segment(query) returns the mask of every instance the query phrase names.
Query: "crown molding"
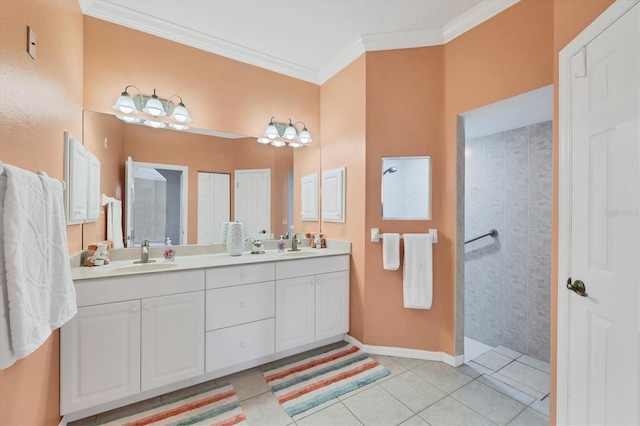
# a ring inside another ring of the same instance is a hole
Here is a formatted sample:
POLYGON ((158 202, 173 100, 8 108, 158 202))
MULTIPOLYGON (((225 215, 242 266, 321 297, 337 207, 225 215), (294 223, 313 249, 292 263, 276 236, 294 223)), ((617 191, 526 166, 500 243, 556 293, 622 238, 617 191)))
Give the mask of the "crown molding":
POLYGON ((311 69, 286 61, 262 53, 188 28, 183 27, 167 21, 146 15, 107 1, 79 0, 84 14, 90 16, 134 29, 163 38, 235 60, 285 75, 313 83, 318 84, 318 73, 311 69))
POLYGON ((442 31, 443 44, 445 44, 473 28, 519 2, 521 0, 510 0, 497 2, 489 0, 484 1, 461 15, 445 25, 442 31))
POLYGON ((85 16, 90 16, 150 34, 261 68, 319 85, 324 83, 367 51, 377 51, 432 46, 445 44, 462 34, 515 4, 521 0, 509 0, 503 1, 485 0, 459 17, 448 23, 442 28, 432 28, 388 33, 366 34, 357 40, 317 71, 294 63, 277 58, 201 32, 180 26, 164 20, 149 16, 108 1, 86 0, 77 0, 85 16))
POLYGON ((443 33, 441 28, 426 28, 417 30, 372 34, 367 34, 362 36, 362 41, 366 51, 375 51, 399 49, 432 46, 443 44, 443 33))

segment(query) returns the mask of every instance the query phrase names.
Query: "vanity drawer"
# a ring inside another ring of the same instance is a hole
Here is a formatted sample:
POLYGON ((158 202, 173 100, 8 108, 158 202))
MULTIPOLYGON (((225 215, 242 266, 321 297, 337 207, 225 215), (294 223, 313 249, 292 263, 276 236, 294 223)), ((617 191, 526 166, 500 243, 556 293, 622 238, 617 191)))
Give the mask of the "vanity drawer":
POLYGON ((343 271, 349 270, 350 264, 350 255, 338 255, 336 256, 318 257, 305 259, 284 261, 276 263, 276 278, 277 280, 303 276, 315 275, 325 273, 343 271))
POLYGON ((269 319, 227 328, 206 332, 206 372, 210 372, 245 362, 275 353, 275 330, 274 319, 269 319))
POLYGON ((237 285, 269 281, 275 280, 275 268, 273 262, 236 266, 230 266, 206 269, 206 289, 227 287, 237 285))
POLYGON ((274 281, 208 290, 206 290, 206 330, 213 330, 274 317, 275 313, 275 285, 274 281))

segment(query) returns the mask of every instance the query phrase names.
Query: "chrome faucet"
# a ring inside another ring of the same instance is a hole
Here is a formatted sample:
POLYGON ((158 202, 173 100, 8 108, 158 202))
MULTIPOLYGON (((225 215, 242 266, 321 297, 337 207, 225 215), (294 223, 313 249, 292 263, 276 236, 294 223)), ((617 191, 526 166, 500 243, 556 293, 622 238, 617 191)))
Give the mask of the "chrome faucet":
POLYGON ((289 251, 299 251, 302 250, 298 248, 298 244, 300 244, 301 243, 296 234, 294 233, 292 236, 291 250, 290 248, 289 251))
POLYGON ((155 262, 155 260, 149 260, 149 254, 150 240, 149 238, 145 238, 141 246, 141 257, 140 261, 136 261, 133 263, 148 263, 155 262))

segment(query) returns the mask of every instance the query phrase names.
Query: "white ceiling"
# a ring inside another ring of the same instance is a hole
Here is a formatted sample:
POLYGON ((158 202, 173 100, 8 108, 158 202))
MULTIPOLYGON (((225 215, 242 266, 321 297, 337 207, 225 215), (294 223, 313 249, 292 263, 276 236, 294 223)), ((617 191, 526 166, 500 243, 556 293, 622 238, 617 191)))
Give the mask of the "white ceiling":
POLYGON ((372 51, 438 45, 449 41, 519 1, 515 0, 78 0, 84 14, 159 36, 217 54, 317 84, 322 84, 366 51, 372 51))

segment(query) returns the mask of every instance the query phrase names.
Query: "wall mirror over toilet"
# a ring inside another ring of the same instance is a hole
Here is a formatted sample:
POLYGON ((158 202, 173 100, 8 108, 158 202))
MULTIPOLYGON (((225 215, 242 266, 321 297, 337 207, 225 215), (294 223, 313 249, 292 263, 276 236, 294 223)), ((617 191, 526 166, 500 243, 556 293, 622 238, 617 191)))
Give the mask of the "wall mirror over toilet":
POLYGON ((410 156, 406 157, 382 157, 381 183, 382 219, 389 220, 426 220, 431 219, 431 156, 410 156))

